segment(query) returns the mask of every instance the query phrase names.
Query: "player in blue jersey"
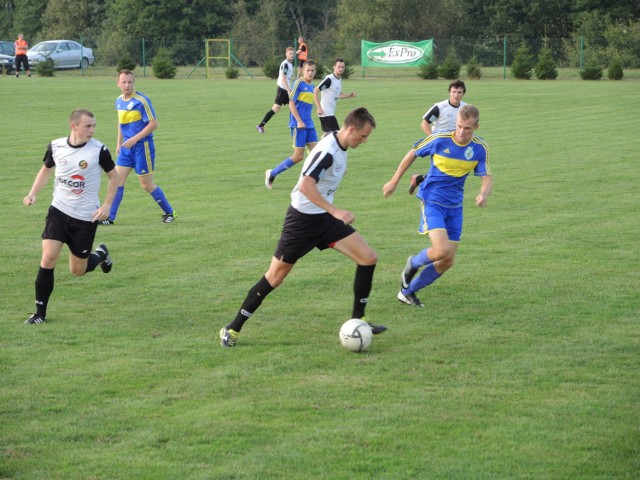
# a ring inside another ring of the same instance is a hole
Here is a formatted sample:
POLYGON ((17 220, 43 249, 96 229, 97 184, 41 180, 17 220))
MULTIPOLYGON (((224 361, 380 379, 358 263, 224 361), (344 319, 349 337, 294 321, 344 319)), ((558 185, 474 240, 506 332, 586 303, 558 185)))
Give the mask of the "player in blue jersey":
POLYGON ((265 186, 270 190, 276 176, 293 166, 304 158, 305 147, 312 151, 318 141, 318 137, 312 117, 312 110, 314 103, 314 87, 312 83, 316 70, 315 62, 308 60, 304 63, 302 78, 295 81, 291 92, 289 106, 291 112, 289 125, 293 139, 294 154, 286 158, 277 166, 265 171, 265 186))
POLYGON ((452 266, 462 232, 464 184, 470 172, 481 178, 480 191, 475 200, 477 207, 485 207, 492 188, 492 178, 490 170, 488 146, 483 139, 474 133, 479 126, 479 111, 475 106, 467 104, 459 110, 454 131, 434 134, 418 142, 404 157, 392 178, 383 186, 383 193, 386 198, 393 194, 402 176, 418 157, 431 157, 430 167, 416 195, 422 201, 421 210, 420 233, 427 234, 432 245, 415 255, 409 257, 401 275, 401 289, 397 296, 399 302, 419 307, 425 307, 415 293, 434 282, 452 266), (416 275, 422 267, 420 274, 416 275))
POLYGON ((110 211, 109 219, 100 223, 104 225, 111 225, 115 222, 118 210, 123 199, 126 180, 130 172, 134 169, 138 176, 141 187, 150 194, 163 211, 162 222, 169 223, 174 221, 176 214, 161 188, 154 183, 155 156, 155 150, 153 134, 158 125, 155 112, 150 99, 141 93, 134 90, 135 79, 133 73, 128 70, 120 70, 117 77, 117 84, 123 94, 116 99, 115 105, 118 116, 117 157, 116 166, 119 177, 118 190, 110 211))
MULTIPOLYGON (((255 312, 269 293, 282 284, 298 260, 315 248, 322 250, 331 248, 353 260, 357 264, 353 287, 354 298, 351 318, 363 318, 371 289, 374 271, 377 261, 377 254, 351 225, 355 219, 353 213, 334 206, 334 196, 347 169, 347 151, 366 142, 375 127, 375 120, 366 108, 361 107, 352 111, 346 118, 342 129, 323 138, 306 158, 298 182, 291 194, 291 204, 287 212, 279 242, 274 253, 268 270, 260 280, 250 289, 235 318, 220 330, 221 346, 234 347, 243 325, 255 312)), ((378 334, 387 330, 383 325, 371 325, 373 334, 378 334)))

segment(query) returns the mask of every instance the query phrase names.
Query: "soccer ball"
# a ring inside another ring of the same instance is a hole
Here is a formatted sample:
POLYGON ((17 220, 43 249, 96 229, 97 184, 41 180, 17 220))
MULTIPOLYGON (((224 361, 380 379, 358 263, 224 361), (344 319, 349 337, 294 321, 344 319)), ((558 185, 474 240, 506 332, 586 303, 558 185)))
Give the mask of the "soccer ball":
POLYGON ((351 351, 356 352, 360 352, 366 350, 371 345, 373 337, 372 330, 368 323, 360 319, 352 319, 345 322, 340 329, 339 336, 342 346, 351 351))

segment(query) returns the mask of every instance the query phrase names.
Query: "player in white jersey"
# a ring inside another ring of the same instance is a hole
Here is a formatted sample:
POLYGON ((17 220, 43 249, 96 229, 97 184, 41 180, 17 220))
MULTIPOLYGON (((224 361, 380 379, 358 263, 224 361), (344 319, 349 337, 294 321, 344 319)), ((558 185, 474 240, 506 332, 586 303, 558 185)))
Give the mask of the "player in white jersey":
MULTIPOLYGON (((267 272, 249 291, 234 320, 220 330, 221 346, 234 347, 243 325, 258 308, 268 294, 282 283, 298 260, 315 248, 322 250, 332 248, 353 260, 357 265, 353 288, 354 294, 353 310, 350 318, 363 318, 372 284, 373 275, 377 261, 377 254, 351 225, 356 217, 349 211, 338 208, 333 203, 334 195, 345 173, 347 165, 347 149, 365 143, 375 126, 375 119, 363 106, 354 110, 346 117, 343 128, 322 139, 311 151, 305 161, 298 181, 291 195, 292 202, 288 209, 280 239, 267 272)), ((382 333, 387 327, 370 324, 374 334, 382 333)))
MULTIPOLYGON (((448 87, 449 98, 433 105, 425 114, 422 119, 421 128, 427 137, 435 133, 451 131, 456 130, 456 119, 460 108, 466 104, 461 100, 466 92, 466 86, 463 80, 458 79, 451 82, 448 87)), ((424 179, 423 175, 412 174, 410 182, 409 194, 412 195, 417 187, 424 179)))
POLYGON ((45 154, 43 167, 39 171, 28 195, 22 201, 27 206, 36 204, 38 194, 47 183, 55 169, 53 199, 47 215, 42 239, 42 256, 35 284, 35 295, 36 311, 24 323, 37 324, 45 322, 49 298, 54 288, 54 269, 65 242, 70 250, 69 267, 72 275, 81 276, 95 269, 99 265, 105 274, 112 269, 112 259, 105 244, 100 244, 95 252, 91 252, 98 222, 109 218, 109 211, 117 190, 118 177, 112 157, 106 146, 92 138, 96 127, 95 116, 87 110, 82 109, 73 111, 70 118, 70 136, 51 141, 45 154), (109 181, 105 201, 101 205, 98 198, 102 170, 107 174, 109 181))
POLYGON ((337 100, 340 99, 356 97, 354 90, 347 94, 342 92, 342 77, 346 66, 343 59, 339 58, 335 62, 333 68, 333 73, 325 77, 314 90, 314 100, 317 107, 317 112, 320 118, 322 129, 325 137, 328 133, 341 129, 335 115, 337 100))
POLYGON ((262 121, 256 126, 256 130, 260 133, 264 133, 264 127, 269 120, 279 111, 282 105, 287 105, 289 102, 289 96, 292 86, 292 82, 291 82, 294 70, 293 61, 295 53, 295 49, 291 46, 286 48, 285 56, 285 60, 280 64, 277 85, 277 90, 274 104, 271 109, 267 111, 262 121))

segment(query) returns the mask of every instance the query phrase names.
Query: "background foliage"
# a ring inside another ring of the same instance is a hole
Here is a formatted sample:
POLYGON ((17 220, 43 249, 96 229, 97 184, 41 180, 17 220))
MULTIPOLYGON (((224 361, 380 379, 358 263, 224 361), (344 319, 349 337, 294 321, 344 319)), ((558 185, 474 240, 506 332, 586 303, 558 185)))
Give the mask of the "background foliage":
POLYGON ((204 39, 209 38, 233 38, 234 52, 247 67, 261 65, 274 57, 281 57, 285 47, 300 35, 308 38, 312 57, 328 64, 337 56, 345 58, 350 65, 360 61, 360 39, 375 41, 399 40, 416 41, 434 37, 437 48, 435 62, 442 62, 450 48, 455 48, 461 61, 465 64, 474 54, 481 66, 501 66, 503 59, 502 40, 508 36, 509 64, 524 38, 534 56, 543 46, 544 38, 548 38, 547 46, 560 66, 580 66, 580 43, 586 41, 586 46, 604 67, 613 53, 618 54, 624 68, 640 67, 640 11, 635 3, 624 0, 559 0, 554 2, 513 0, 325 0, 318 2, 295 0, 109 0, 103 2, 88 2, 84 0, 7 0, 0 4, 0 37, 12 40, 22 30, 31 44, 54 37, 81 40, 89 47, 95 47, 99 63, 115 66, 125 50, 142 64, 141 38, 147 39, 146 65, 159 48, 170 48, 178 65, 196 64, 204 55, 204 39))

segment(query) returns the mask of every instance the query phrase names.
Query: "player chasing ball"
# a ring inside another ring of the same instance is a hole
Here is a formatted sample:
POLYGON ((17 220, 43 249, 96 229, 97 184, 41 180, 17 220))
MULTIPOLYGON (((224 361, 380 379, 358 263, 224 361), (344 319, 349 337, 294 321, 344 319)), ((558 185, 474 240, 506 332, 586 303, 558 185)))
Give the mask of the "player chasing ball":
POLYGON ((401 288, 397 295, 398 300, 405 304, 418 307, 425 307, 415 293, 431 284, 452 267, 462 232, 464 185, 470 171, 481 178, 481 189, 475 200, 477 207, 485 207, 493 185, 490 171, 488 146, 481 137, 474 134, 479 125, 479 111, 475 106, 467 104, 458 111, 455 131, 435 134, 418 142, 404 157, 390 181, 383 186, 383 194, 385 198, 392 195, 404 173, 413 163, 417 157, 430 157, 430 167, 416 194, 421 201, 420 234, 428 234, 432 246, 409 258, 401 274, 401 288))
POLYGON ((38 194, 47 183, 55 169, 53 200, 49 208, 42 237, 42 256, 35 284, 35 297, 36 311, 24 322, 28 324, 40 324, 46 320, 48 302, 54 288, 54 270, 65 242, 70 250, 69 269, 73 275, 82 276, 100 266, 104 273, 109 273, 113 265, 106 245, 100 243, 95 252, 91 251, 99 221, 107 219, 117 189, 118 175, 109 150, 100 142, 92 138, 97 124, 93 113, 83 109, 73 111, 70 118, 70 136, 51 141, 43 159, 44 164, 39 171, 28 194, 22 201, 25 206, 36 204, 38 194), (108 175, 109 181, 104 202, 100 206, 99 195, 102 170, 108 175))
MULTIPOLYGON (((373 276, 378 257, 376 253, 351 225, 356 220, 352 212, 334 206, 334 195, 347 169, 347 150, 356 148, 366 142, 376 125, 374 118, 364 107, 359 107, 348 114, 341 129, 322 139, 306 158, 298 181, 291 194, 291 204, 288 209, 279 241, 267 272, 249 291, 234 319, 220 330, 220 339, 222 347, 234 347, 244 324, 256 311, 269 293, 282 284, 298 260, 315 248, 321 250, 332 248, 353 260, 357 265, 353 287, 354 297, 351 318, 363 319, 372 285, 373 276)), ((387 330, 385 326, 369 324, 375 335, 387 330)))

